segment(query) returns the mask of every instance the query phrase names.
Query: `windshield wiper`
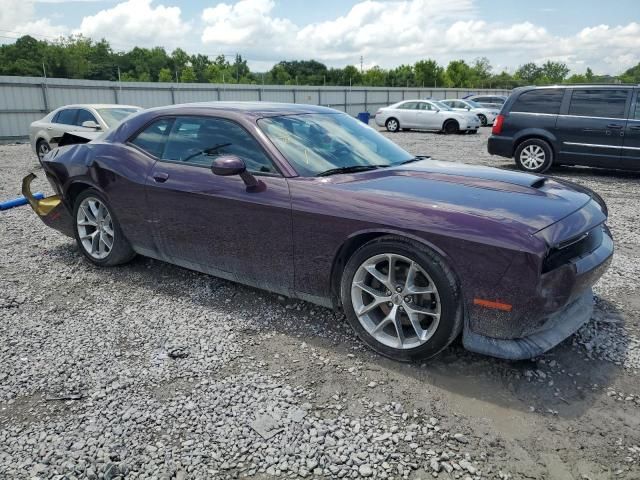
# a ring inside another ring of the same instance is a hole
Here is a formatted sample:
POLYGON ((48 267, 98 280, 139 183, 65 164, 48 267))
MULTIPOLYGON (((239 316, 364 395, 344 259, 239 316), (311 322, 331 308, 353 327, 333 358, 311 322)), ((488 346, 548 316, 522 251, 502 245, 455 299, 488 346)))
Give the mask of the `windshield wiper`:
POLYGON ((196 152, 190 155, 183 159, 181 161, 185 162, 197 156, 205 154, 207 155, 211 155, 219 149, 228 146, 232 145, 232 143, 225 143, 221 144, 218 144, 196 152))
POLYGON ((351 166, 341 167, 330 169, 320 173, 316 174, 316 176, 327 176, 335 174, 340 174, 353 173, 372 170, 389 166, 387 165, 353 165, 351 166))
POLYGON ((426 156, 416 156, 412 158, 405 161, 401 162, 395 165, 402 165, 419 161, 430 158, 432 157, 426 156))

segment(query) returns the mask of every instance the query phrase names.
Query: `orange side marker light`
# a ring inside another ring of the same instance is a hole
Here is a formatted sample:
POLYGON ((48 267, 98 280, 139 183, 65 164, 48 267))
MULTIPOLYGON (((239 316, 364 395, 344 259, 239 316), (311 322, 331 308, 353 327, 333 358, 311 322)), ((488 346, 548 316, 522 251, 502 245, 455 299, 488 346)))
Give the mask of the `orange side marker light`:
POLYGON ((495 309, 507 312, 510 312, 512 309, 512 305, 504 303, 493 301, 477 298, 475 298, 473 304, 487 308, 495 309))

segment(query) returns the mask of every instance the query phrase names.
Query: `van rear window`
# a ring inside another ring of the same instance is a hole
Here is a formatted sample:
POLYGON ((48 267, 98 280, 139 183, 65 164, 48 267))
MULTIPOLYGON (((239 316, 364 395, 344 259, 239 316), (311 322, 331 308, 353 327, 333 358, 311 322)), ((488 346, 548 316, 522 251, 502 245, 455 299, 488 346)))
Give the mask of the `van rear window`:
POLYGON ((525 92, 520 95, 515 102, 511 110, 513 112, 539 113, 548 114, 557 114, 559 113, 564 91, 563 89, 540 89, 525 92))

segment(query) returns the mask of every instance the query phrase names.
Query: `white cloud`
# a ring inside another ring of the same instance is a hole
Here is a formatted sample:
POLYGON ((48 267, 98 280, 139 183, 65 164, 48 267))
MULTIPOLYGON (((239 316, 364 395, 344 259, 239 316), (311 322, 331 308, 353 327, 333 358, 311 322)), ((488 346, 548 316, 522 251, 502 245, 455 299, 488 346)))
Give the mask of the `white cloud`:
POLYGON ((389 66, 413 62, 421 58, 432 57, 443 63, 456 58, 472 59, 483 54, 498 63, 502 62, 516 66, 529 60, 564 59, 571 67, 581 71, 589 64, 597 70, 616 72, 640 62, 640 25, 633 22, 625 26, 612 26, 602 25, 585 28, 576 34, 567 36, 553 35, 542 26, 527 22, 508 24, 491 23, 480 19, 475 0, 404 0, 400 1, 364 0, 353 6, 346 14, 330 20, 298 26, 286 18, 277 18, 272 14, 275 5, 273 0, 242 0, 235 3, 222 3, 203 11, 201 18, 205 25, 201 38, 203 44, 230 48, 262 63, 287 58, 313 58, 333 64, 358 63, 360 55, 364 55, 367 63, 389 66))
POLYGON ((111 8, 99 11, 94 15, 84 17, 79 28, 73 33, 79 33, 97 40, 104 38, 108 39, 117 48, 130 48, 134 46, 153 46, 157 45, 172 47, 179 46, 190 26, 181 19, 181 8, 174 6, 152 5, 152 0, 128 0, 111 8))
MULTIPOLYGON (((64 34, 68 31, 66 27, 59 25, 54 25, 49 18, 36 19, 35 10, 33 1, 25 0, 3 0, 3 4, 0 10, 0 35, 7 37, 19 37, 27 34, 39 39, 55 39, 64 34)), ((12 42, 11 38, 2 38, 2 43, 12 42)))

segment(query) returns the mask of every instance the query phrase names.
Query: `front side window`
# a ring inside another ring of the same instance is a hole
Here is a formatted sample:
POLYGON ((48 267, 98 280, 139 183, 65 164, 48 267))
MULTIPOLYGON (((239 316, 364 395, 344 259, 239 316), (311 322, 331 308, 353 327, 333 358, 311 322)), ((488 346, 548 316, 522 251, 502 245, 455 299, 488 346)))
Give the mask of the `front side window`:
POLYGON ((424 102, 420 102, 418 106, 418 109, 421 110, 433 110, 433 108, 431 104, 424 102))
POLYGON ((174 120, 171 118, 166 118, 155 121, 144 129, 134 138, 130 142, 151 155, 157 158, 162 157, 164 151, 167 138, 170 131, 170 128, 174 120))
POLYGON ((594 117, 615 118, 624 118, 625 108, 626 103, 630 90, 620 89, 575 89, 572 94, 569 110, 569 115, 594 117))
POLYGON ((512 108, 512 112, 552 114, 557 114, 559 113, 564 93, 563 89, 538 89, 522 93, 516 100, 512 108))
POLYGON ((75 120, 77 112, 77 109, 63 109, 54 117, 54 122, 59 124, 74 125, 75 120))
POLYGON ((86 121, 92 121, 98 124, 98 123, 96 119, 93 114, 88 111, 84 109, 79 109, 78 112, 75 122, 76 127, 77 126, 82 126, 82 124, 86 121))
POLYGON ((640 92, 638 92, 636 96, 635 114, 633 118, 636 120, 640 120, 640 92))
POLYGON ((383 167, 401 163, 414 157, 374 130, 346 114, 302 114, 259 119, 258 125, 301 176, 315 176, 334 169, 356 167, 370 168, 383 167))
POLYGON ((234 122, 218 118, 202 117, 177 117, 172 127, 161 159, 167 161, 186 163, 197 166, 210 167, 216 157, 226 154, 236 155, 244 160, 248 171, 256 173, 277 173, 271 161, 254 138, 243 128, 234 122))

